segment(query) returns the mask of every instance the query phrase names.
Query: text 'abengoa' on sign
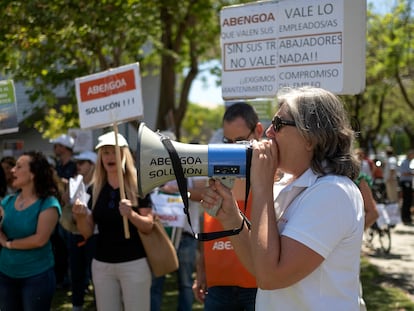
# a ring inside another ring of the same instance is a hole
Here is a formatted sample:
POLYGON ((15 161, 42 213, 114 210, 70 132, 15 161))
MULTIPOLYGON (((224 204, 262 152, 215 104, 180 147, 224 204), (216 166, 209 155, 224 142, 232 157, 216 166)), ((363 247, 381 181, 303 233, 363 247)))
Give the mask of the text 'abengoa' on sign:
POLYGON ((102 78, 81 82, 79 86, 80 90, 80 97, 83 102, 94 100, 125 92, 136 89, 134 71, 133 69, 107 76, 102 78))
POLYGON ((222 23, 223 28, 227 27, 244 25, 249 24, 253 24, 269 22, 273 22, 275 21, 275 17, 273 13, 269 12, 270 13, 263 13, 251 15, 246 15, 237 17, 233 17, 225 18, 222 23))

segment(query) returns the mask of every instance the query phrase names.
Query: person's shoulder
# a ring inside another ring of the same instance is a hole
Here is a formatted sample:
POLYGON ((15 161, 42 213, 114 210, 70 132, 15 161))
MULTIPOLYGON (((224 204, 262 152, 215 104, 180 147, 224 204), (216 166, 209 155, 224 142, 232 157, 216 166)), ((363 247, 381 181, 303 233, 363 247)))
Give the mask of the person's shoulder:
POLYGON ((4 206, 10 203, 17 197, 17 193, 11 193, 13 194, 8 194, 1 199, 0 202, 2 206, 4 206))
POLYGON ((318 179, 318 181, 322 182, 326 182, 343 183, 349 183, 347 182, 353 183, 353 181, 348 177, 343 175, 335 174, 325 174, 327 175, 320 176, 318 179))
POLYGON ((349 206, 355 206, 359 208, 357 201, 357 199, 361 197, 361 191, 354 181, 348 177, 340 175, 325 175, 327 176, 320 177, 313 187, 311 187, 310 191, 306 192, 302 199, 305 203, 323 205, 330 204, 335 206, 329 210, 343 211, 344 215, 348 214, 349 206))
POLYGON ((42 209, 46 209, 48 208, 55 207, 59 209, 61 208, 61 206, 57 197, 53 196, 47 196, 49 197, 39 199, 39 201, 42 207, 42 209))
POLYGON ((319 191, 323 191, 330 195, 336 194, 343 191, 348 192, 358 190, 358 188, 354 181, 349 178, 348 176, 330 174, 319 177, 315 184, 315 188, 319 191))

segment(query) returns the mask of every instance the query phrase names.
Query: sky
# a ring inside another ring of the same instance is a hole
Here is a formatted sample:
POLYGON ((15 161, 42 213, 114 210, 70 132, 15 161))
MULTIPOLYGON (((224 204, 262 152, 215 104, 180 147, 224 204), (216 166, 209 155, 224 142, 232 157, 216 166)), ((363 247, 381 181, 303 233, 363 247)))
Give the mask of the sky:
MULTIPOLYGON (((208 74, 206 69, 213 64, 209 63, 204 63, 200 68, 200 72, 196 79, 193 83, 190 91, 189 98, 190 102, 196 103, 202 106, 210 107, 214 107, 220 104, 223 104, 224 102, 222 98, 221 88, 220 86, 216 86, 215 77, 208 74), (202 76, 206 77, 206 82, 202 81, 202 76)), ((396 4, 396 0, 368 0, 368 3, 374 3, 374 10, 380 13, 383 13, 391 10, 391 7, 396 4)), ((219 60, 215 62, 220 62, 219 60)))
POLYGON ((200 68, 200 72, 199 74, 193 83, 190 91, 189 98, 190 102, 196 103, 202 106, 213 107, 219 104, 223 104, 222 94, 220 86, 216 86, 216 77, 209 74, 207 69, 215 64, 220 63, 220 60, 204 63, 200 68), (201 77, 205 77, 207 81, 203 81, 201 77))

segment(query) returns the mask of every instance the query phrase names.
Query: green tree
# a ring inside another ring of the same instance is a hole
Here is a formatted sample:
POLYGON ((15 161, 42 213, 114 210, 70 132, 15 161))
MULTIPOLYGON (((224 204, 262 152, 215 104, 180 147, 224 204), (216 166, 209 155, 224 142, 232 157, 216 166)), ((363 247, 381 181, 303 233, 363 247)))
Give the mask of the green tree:
MULTIPOLYGON (((392 144, 394 135, 402 130, 407 134, 412 133, 414 124, 411 117, 412 107, 410 91, 413 81, 413 74, 412 67, 414 43, 411 39, 414 27, 411 11, 411 1, 399 0, 391 12, 384 14, 374 14, 372 5, 368 8, 367 21, 366 70, 366 88, 364 93, 354 96, 348 96, 344 98, 356 129, 359 133, 358 138, 360 146, 367 148, 379 149, 383 147, 383 137, 388 137, 392 144)), ((414 140, 407 144, 413 146, 414 140)))
MULTIPOLYGON (((168 0, 159 1, 153 0, 98 0, 92 1, 39 0, 35 1, 0 1, 0 9, 3 13, 0 25, 0 56, 1 72, 16 81, 24 82, 29 88, 30 100, 35 103, 47 103, 46 108, 41 108, 32 116, 37 119, 35 126, 47 137, 63 132, 69 127, 78 127, 78 115, 74 89, 75 78, 134 62, 140 62, 142 75, 159 74, 161 83, 160 89, 159 112, 156 126, 160 129, 172 128, 179 137, 188 106, 188 96, 192 83, 199 72, 199 63, 211 59, 218 59, 220 55, 219 36, 220 32, 219 15, 221 7, 249 1, 215 0, 182 0, 178 6, 176 1, 168 0)), ((411 7, 412 0, 398 0, 390 13, 374 14, 371 6, 368 11, 367 26, 366 91, 361 95, 344 97, 359 134, 360 146, 380 148, 382 142, 378 137, 389 136, 392 142, 394 134, 403 132, 408 138, 408 145, 414 146, 414 121, 410 116, 414 107, 412 100, 413 90, 413 23, 411 7)))
POLYGON ((39 103, 44 102, 47 106, 38 113, 33 115, 37 118, 35 127, 45 134, 65 132, 69 126, 79 125, 74 86, 74 79, 79 77, 143 59, 145 54, 143 48, 157 30, 150 26, 157 15, 154 9, 147 1, 89 1, 40 0, 36 1, 2 1, 0 7, 3 14, 0 29, 0 61, 3 73, 27 85, 31 101, 39 103), (56 93, 60 93, 61 98, 56 97, 56 93))
POLYGON ((159 74, 161 79, 159 111, 157 127, 161 129, 172 128, 179 134, 179 129, 187 108, 189 91, 192 83, 198 73, 198 65, 200 61, 219 57, 219 12, 222 6, 240 2, 228 0, 181 0, 178 6, 177 1, 135 0, 122 1, 116 0, 97 0, 93 1, 39 0, 35 1, 1 1, 0 8, 3 14, 0 26, 0 62, 3 74, 27 85, 31 101, 35 103, 46 103, 47 107, 40 110, 35 127, 45 134, 64 132, 70 126, 76 125, 78 117, 74 86, 74 78, 102 71, 125 64, 140 61, 142 76, 149 73, 159 74), (56 93, 60 93, 60 99, 56 98, 56 93))
POLYGON ((209 139, 216 130, 222 127, 222 118, 224 114, 224 106, 220 105, 214 108, 208 108, 193 104, 190 103, 186 112, 185 118, 182 123, 182 133, 181 142, 188 143, 196 141, 200 143, 204 144, 208 143, 209 139))

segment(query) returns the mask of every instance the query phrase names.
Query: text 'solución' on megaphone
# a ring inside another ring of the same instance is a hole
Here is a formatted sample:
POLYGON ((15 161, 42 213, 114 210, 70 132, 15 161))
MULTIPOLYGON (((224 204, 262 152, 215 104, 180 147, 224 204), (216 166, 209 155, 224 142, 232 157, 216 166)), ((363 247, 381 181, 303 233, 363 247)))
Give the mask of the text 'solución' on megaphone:
MULTIPOLYGON (((207 145, 187 144, 171 141, 178 155, 183 171, 185 177, 198 176, 204 176, 222 178, 229 177, 233 178, 246 177, 247 170, 250 170, 251 151, 250 144, 211 144, 207 145)), ((141 123, 138 130, 138 135, 136 160, 138 179, 138 193, 140 197, 143 197, 155 188, 164 184, 169 181, 176 179, 169 154, 162 142, 163 136, 150 130, 144 123, 141 123)))

